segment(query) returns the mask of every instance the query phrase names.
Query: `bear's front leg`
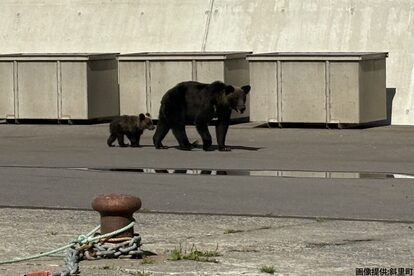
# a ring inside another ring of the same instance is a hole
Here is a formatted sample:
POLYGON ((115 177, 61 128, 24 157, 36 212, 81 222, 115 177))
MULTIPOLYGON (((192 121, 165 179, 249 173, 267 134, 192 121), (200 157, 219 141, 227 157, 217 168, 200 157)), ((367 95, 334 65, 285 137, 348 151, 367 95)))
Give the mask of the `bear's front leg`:
POLYGON ((225 143, 226 135, 228 130, 230 118, 226 119, 222 119, 217 122, 216 129, 216 134, 218 146, 219 151, 231 151, 231 148, 226 146, 225 147, 225 143))
POLYGON ((133 147, 138 147, 139 145, 139 141, 137 141, 136 137, 132 134, 127 134, 127 138, 128 138, 130 142, 130 146, 133 147))
POLYGON ((131 143, 131 147, 140 147, 140 138, 143 132, 144 131, 138 130, 136 131, 131 133, 128 137, 131 143))
POLYGON ((139 140, 135 139, 132 139, 131 142, 131 147, 140 147, 139 140))
POLYGON ((128 145, 124 143, 124 134, 118 134, 117 137, 118 143, 120 147, 127 147, 128 145))

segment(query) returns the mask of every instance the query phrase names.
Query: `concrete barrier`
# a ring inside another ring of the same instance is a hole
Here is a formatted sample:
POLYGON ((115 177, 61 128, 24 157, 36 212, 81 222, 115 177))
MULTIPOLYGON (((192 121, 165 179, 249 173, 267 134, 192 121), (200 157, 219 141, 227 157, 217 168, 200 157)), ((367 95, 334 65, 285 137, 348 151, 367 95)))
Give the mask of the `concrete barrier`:
POLYGON ((414 124, 414 52, 410 49, 414 49, 414 1, 407 0, 389 1, 384 0, 368 1, 353 1, 349 0, 339 1, 318 0, 310 1, 295 0, 277 1, 221 0, 215 1, 210 22, 206 49, 211 51, 226 48, 237 50, 251 49, 255 52, 316 52, 320 51, 383 52, 389 52, 389 58, 387 62, 387 87, 396 92, 392 106, 392 123, 397 124, 414 124))
MULTIPOLYGON (((123 0, 119 1, 103 0, 1 0, 0 5, 0 48, 3 53, 30 52, 120 52, 124 53, 150 51, 252 51, 256 53, 265 52, 316 52, 320 51, 339 52, 345 51, 356 52, 389 52, 387 63, 387 90, 395 94, 393 101, 388 102, 392 115, 392 124, 414 124, 414 25, 414 0, 371 0, 363 1, 345 0, 341 1, 321 0, 304 1, 300 0, 214 0, 207 1, 191 0, 123 0)), ((391 93, 388 98, 393 99, 391 93)))

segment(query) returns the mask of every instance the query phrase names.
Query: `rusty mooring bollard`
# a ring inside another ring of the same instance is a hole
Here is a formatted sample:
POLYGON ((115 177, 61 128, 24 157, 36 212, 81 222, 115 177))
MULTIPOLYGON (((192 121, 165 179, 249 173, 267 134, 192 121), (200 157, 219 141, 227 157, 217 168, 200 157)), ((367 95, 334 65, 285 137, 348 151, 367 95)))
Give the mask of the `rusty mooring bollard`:
MULTIPOLYGON (((101 234, 104 234, 112 232, 126 226, 134 220, 133 213, 141 208, 141 200, 137 197, 127 195, 119 194, 110 194, 108 195, 102 195, 98 196, 93 200, 92 204, 92 208, 100 213, 101 217, 101 234)), ((130 237, 134 237, 134 229, 130 227, 130 229, 113 237, 113 238, 130 237)))

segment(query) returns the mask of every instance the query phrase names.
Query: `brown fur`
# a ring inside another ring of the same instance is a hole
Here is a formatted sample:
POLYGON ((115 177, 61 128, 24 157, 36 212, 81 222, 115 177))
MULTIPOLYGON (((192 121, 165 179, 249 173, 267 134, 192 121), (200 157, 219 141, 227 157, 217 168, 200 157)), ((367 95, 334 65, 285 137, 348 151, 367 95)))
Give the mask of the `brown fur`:
POLYGON ((107 141, 108 146, 112 147, 113 141, 118 140, 119 147, 125 147, 128 145, 124 143, 124 136, 125 134, 131 143, 131 147, 139 147, 140 138, 143 133, 144 129, 154 130, 154 126, 151 117, 149 113, 145 114, 145 116, 142 112, 139 116, 134 116, 124 115, 119 117, 115 119, 111 122, 109 127, 110 131, 110 135, 107 141))
POLYGON ((166 92, 161 101, 160 111, 158 119, 157 129, 153 137, 153 143, 157 149, 168 148, 161 143, 171 128, 179 144, 179 148, 183 150, 190 150, 195 146, 189 142, 185 129, 185 125, 189 123, 195 124, 196 128, 202 139, 204 150, 211 150, 212 139, 208 129, 208 126, 213 118, 217 118, 216 131, 217 144, 220 151, 228 151, 231 149, 225 145, 226 134, 230 123, 230 118, 232 110, 242 113, 246 110, 246 98, 251 88, 249 85, 238 87, 226 84, 220 81, 216 81, 210 84, 191 81, 187 81, 178 84, 166 92))

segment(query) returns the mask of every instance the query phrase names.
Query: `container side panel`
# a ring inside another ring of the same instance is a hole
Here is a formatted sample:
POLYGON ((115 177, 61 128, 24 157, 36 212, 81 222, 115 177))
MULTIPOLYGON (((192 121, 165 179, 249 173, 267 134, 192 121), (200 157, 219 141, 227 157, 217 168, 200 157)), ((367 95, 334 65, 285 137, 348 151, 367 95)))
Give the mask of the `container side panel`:
POLYGON ((155 61, 150 63, 150 112, 154 119, 158 119, 159 111, 161 100, 163 96, 169 89, 173 87, 178 83, 184 81, 188 81, 192 79, 192 62, 178 61, 171 61, 159 62, 155 61))
POLYGON ((200 82, 206 83, 210 83, 215 81, 217 80, 225 82, 224 81, 224 62, 222 61, 202 61, 198 60, 197 62, 196 60, 196 80, 200 82))
POLYGON ((57 69, 56 62, 27 62, 18 62, 18 77, 19 111, 19 118, 24 119, 58 119, 58 109, 57 96, 58 92, 57 81, 57 69))
MULTIPOLYGON (((246 59, 235 59, 231 60, 225 60, 225 68, 224 75, 225 83, 237 86, 241 86, 249 84, 250 75, 249 74, 249 65, 246 59)), ((246 109, 244 113, 240 114, 232 110, 232 119, 244 118, 248 118, 250 113, 250 94, 248 94, 246 102, 246 109)))
POLYGON ((145 62, 133 61, 124 61, 119 63, 120 101, 120 115, 136 115, 142 113, 150 112, 150 110, 147 110, 146 101, 146 81, 145 62))
POLYGON ((62 106, 61 119, 88 119, 87 108, 87 62, 61 62, 61 76, 62 106))
POLYGON ((249 74, 249 65, 246 59, 235 59, 233 60, 226 60, 225 63, 225 70, 224 74, 226 83, 238 86, 246 85, 249 84, 250 75, 249 74))
POLYGON ((359 114, 359 62, 331 62, 330 65, 330 101, 329 105, 330 117, 330 123, 360 123, 359 114))
POLYGON ((325 123, 326 121, 325 71, 325 62, 282 62, 282 121, 285 122, 312 123, 325 123))
POLYGON ((360 104, 361 122, 368 122, 384 120, 386 119, 386 83, 385 60, 372 60, 362 61, 360 64, 360 104))
POLYGON ((13 73, 13 62, 0 62, 0 118, 3 119, 9 116, 13 118, 15 114, 14 111, 14 91, 13 86, 14 88, 13 73))
POLYGON ((250 121, 277 121, 278 118, 277 113, 277 79, 276 62, 250 62, 250 83, 251 87, 250 106, 250 121))
POLYGON ((118 62, 114 59, 112 60, 96 60, 88 62, 88 115, 89 119, 110 117, 119 115, 119 110, 120 106, 119 101, 118 76, 118 62))

